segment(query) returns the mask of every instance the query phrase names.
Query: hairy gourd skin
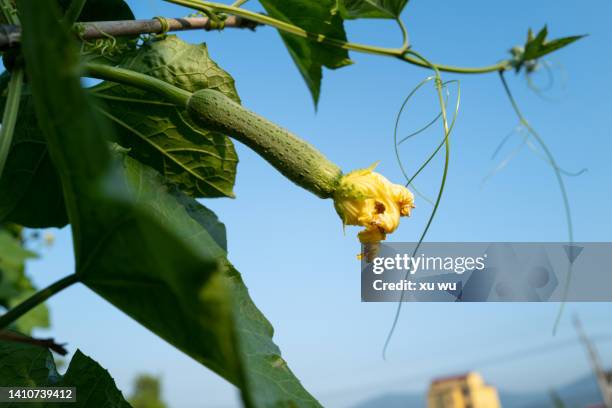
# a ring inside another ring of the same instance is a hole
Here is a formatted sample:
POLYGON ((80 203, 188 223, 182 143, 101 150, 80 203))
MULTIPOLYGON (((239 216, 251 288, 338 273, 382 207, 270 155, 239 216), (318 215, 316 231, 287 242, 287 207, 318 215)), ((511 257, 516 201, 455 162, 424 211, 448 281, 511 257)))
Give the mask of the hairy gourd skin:
POLYGON ((198 124, 206 128, 224 133, 245 144, 255 151, 284 175, 295 183, 322 198, 332 198, 342 176, 341 169, 329 160, 313 146, 299 138, 287 130, 248 110, 219 92, 207 89, 195 92, 189 99, 187 103, 187 110, 191 118, 198 124))

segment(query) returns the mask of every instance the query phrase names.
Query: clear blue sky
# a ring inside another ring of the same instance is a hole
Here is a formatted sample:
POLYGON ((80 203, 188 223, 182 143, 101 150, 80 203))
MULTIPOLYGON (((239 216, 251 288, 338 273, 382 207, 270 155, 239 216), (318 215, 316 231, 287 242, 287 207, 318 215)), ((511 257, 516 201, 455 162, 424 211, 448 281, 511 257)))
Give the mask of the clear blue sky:
MULTIPOLYGON (((611 335, 612 304, 569 304, 556 337, 550 336, 558 305, 552 304, 406 304, 386 362, 381 360, 381 349, 395 310, 395 304, 361 304, 356 229, 349 228, 345 236, 331 202, 320 200, 290 183, 250 150, 238 145, 240 160, 235 200, 209 200, 205 202, 225 222, 228 232, 230 258, 242 273, 254 299, 276 328, 275 338, 290 366, 309 390, 327 407, 345 407, 366 397, 389 391, 424 391, 430 377, 478 368, 492 384, 513 391, 544 389, 564 383, 589 371, 584 352, 578 345, 558 349, 553 346, 575 336, 570 317, 579 312, 589 333, 611 335), (550 353, 483 366, 476 361, 550 343, 550 353)), ((524 42, 527 28, 548 24, 552 36, 588 33, 589 37, 552 56, 550 61, 563 67, 556 70, 557 84, 548 101, 529 90, 523 77, 507 76, 526 115, 545 138, 562 166, 572 171, 588 166, 588 173, 567 180, 575 223, 576 241, 611 241, 612 171, 612 127, 608 119, 612 104, 612 58, 610 54, 612 2, 601 0, 573 2, 413 0, 403 14, 414 47, 433 61, 459 65, 487 65, 505 57, 510 46, 524 42)), ((182 36, 191 42, 207 42, 213 58, 236 78, 238 90, 246 106, 303 136, 347 171, 380 161, 379 170, 395 182, 402 182, 391 141, 394 117, 404 97, 429 72, 391 59, 353 53, 354 65, 337 71, 326 71, 318 114, 314 110, 307 90, 274 29, 262 28, 257 31, 193 32, 182 36)), ((498 162, 489 159, 498 144, 517 124, 496 74, 480 76, 445 75, 445 79, 461 79, 462 107, 453 136, 450 175, 441 208, 428 237, 430 241, 562 241, 567 239, 559 191, 550 168, 527 148, 483 186, 481 181, 498 162)), ((76 286, 49 301, 54 328, 38 332, 68 342, 71 353, 78 347, 109 369, 123 392, 130 392, 132 378, 141 371, 163 376, 165 398, 175 408, 237 406, 235 390, 221 379, 159 339, 84 287, 76 286)), ((28 267, 37 285, 44 285, 72 272, 70 232, 55 230, 56 244, 28 267)), ((347 23, 350 40, 390 46, 400 45, 398 29, 391 22, 371 20, 347 23)), ((413 216, 390 238, 394 241, 416 241, 431 207, 420 198, 413 216)), ((186 15, 189 11, 154 0, 134 0, 130 2, 139 18, 186 15)), ((403 148, 404 162, 414 170, 441 136, 431 131, 403 148)), ((416 99, 402 126, 406 132, 417 128, 434 115, 435 107, 425 93, 416 99)), ((437 160, 415 182, 429 196, 438 189, 441 160, 437 160)), ((598 343, 604 361, 612 366, 612 342, 598 343)), ((262 10, 254 0, 248 8, 262 10)), ((514 135, 511 144, 516 147, 519 136, 514 135)))

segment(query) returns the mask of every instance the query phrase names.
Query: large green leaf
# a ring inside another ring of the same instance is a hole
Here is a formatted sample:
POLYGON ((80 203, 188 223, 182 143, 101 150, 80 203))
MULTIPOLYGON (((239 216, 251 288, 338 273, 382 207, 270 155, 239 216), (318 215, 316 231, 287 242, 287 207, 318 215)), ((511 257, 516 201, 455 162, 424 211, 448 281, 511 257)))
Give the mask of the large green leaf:
POLYGON ((337 0, 337 6, 343 18, 347 19, 370 18, 386 18, 395 19, 399 17, 408 0, 337 0))
POLYGON ((238 373, 243 379, 242 391, 255 407, 291 406, 314 407, 319 405, 297 380, 281 356, 278 347, 272 342, 273 328, 253 303, 240 275, 227 260, 225 229, 212 212, 178 190, 165 186, 162 177, 153 170, 126 156, 122 162, 125 184, 137 197, 137 204, 151 213, 151 218, 174 230, 207 259, 219 260, 219 275, 212 275, 214 283, 202 284, 205 266, 191 273, 175 259, 169 261, 148 255, 161 249, 155 247, 134 249, 130 257, 121 257, 117 267, 117 259, 128 243, 123 239, 124 231, 118 231, 113 239, 117 244, 110 244, 107 252, 96 254, 83 280, 87 285, 166 340, 234 383, 241 386, 234 374, 228 371, 228 363, 222 355, 213 355, 208 351, 221 348, 215 341, 234 347, 243 371, 238 373), (229 308, 227 315, 211 315, 218 308, 229 308), (207 303, 206 296, 217 295, 217 304, 207 303), (223 318, 232 327, 214 328, 221 323, 223 318), (164 270, 159 270, 159 264, 171 262, 164 270), (134 253, 144 253, 143 257, 134 257, 134 253), (204 335, 213 329, 214 335, 204 335))
MULTIPOLYGON (((7 229, 0 227, 0 307, 8 309, 18 304, 33 294, 36 290, 28 277, 25 273, 25 262, 29 259, 35 258, 36 254, 24 248, 21 241, 20 237, 13 232, 7 229)), ((49 322, 48 309, 42 304, 33 309, 30 313, 22 319, 19 320, 11 327, 25 334, 29 334, 34 327, 49 327, 49 322)))
MULTIPOLYGON (((343 25, 343 21, 339 14, 335 12, 336 0, 261 0, 260 2, 271 17, 294 24, 312 34, 321 34, 329 38, 346 41, 346 36, 343 25)), ((279 32, 289 52, 305 81, 316 105, 319 100, 322 76, 322 66, 333 69, 342 67, 351 63, 346 50, 321 43, 311 39, 306 39, 290 34, 279 32)))
MULTIPOLYGON (((107 106, 105 113, 114 123, 122 145, 132 148, 129 155, 159 171, 193 197, 232 197, 238 159, 231 141, 225 135, 200 128, 193 124, 183 109, 161 101, 157 95, 127 86, 114 83, 104 83, 94 88, 95 95, 104 98, 107 106)), ((134 54, 121 63, 122 67, 153 76, 192 92, 207 88, 215 89, 239 102, 232 77, 220 68, 210 57, 205 44, 193 45, 184 42, 175 36, 169 36, 164 39, 147 43, 134 54)))
POLYGON ((37 115, 47 139, 51 155, 61 178, 74 237, 77 273, 81 281, 146 327, 239 387, 246 405, 257 407, 319 407, 290 371, 272 340, 272 327, 252 302, 239 275, 226 259, 224 228, 211 212, 183 193, 156 171, 119 152, 120 159, 113 161, 107 147, 109 128, 84 93, 75 74, 78 63, 70 46, 69 34, 58 25, 56 11, 50 4, 32 0, 18 0, 22 16, 24 53, 32 86, 37 115))
MULTIPOLYGON (((75 387, 77 402, 65 404, 78 408, 130 408, 109 373, 96 362, 77 349, 64 376, 58 374, 53 357, 48 349, 28 344, 4 341, 0 341, 0 386, 23 387, 75 387)), ((56 403, 41 403, 6 404, 6 408, 15 407, 43 408, 61 405, 56 403)))
POLYGON ((230 338, 230 308, 223 305, 225 291, 221 282, 216 277, 217 261, 199 252, 186 236, 180 237, 184 227, 175 220, 168 220, 170 208, 163 207, 164 214, 156 218, 149 210, 149 205, 158 205, 168 189, 161 185, 149 193, 146 202, 137 201, 146 191, 141 183, 155 173, 131 159, 136 170, 132 173, 138 186, 132 190, 123 166, 113 166, 107 142, 111 128, 95 110, 76 76, 78 61, 69 33, 58 25, 56 7, 31 0, 18 1, 23 23, 23 47, 37 115, 41 127, 45 135, 51 156, 61 178, 74 240, 77 273, 82 281, 156 332, 160 332, 178 347, 193 354, 197 351, 199 359, 238 384, 239 378, 232 342, 223 341, 230 338), (183 328, 191 324, 200 329, 188 335, 183 328), (199 325, 202 320, 208 325, 199 325))

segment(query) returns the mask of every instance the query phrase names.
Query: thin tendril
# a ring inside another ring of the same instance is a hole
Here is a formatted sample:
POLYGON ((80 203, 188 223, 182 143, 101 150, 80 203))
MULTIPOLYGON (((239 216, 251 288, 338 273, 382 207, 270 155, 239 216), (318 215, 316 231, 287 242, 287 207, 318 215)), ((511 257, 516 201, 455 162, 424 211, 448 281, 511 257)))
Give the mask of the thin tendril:
MULTIPOLYGON (((481 186, 485 184, 488 180, 508 165, 515 156, 519 153, 523 146, 527 145, 533 152, 536 156, 538 158, 553 166, 553 165, 537 148, 529 139, 528 134, 523 126, 519 124, 513 131, 509 133, 502 139, 490 158, 495 159, 509 139, 515 134, 524 133, 521 144, 503 159, 488 175, 484 177, 481 183, 481 186)), ((588 171, 588 168, 583 168, 578 171, 572 172, 563 168, 557 167, 560 172, 565 175, 571 177, 576 177, 581 175, 588 171)))
MULTIPOLYGON (((394 128, 394 139, 396 159, 401 170, 404 176, 407 180, 406 186, 412 186, 412 182, 416 176, 420 173, 433 158, 445 143, 444 138, 438 146, 416 173, 409 177, 404 169, 398 148, 400 144, 413 137, 421 133, 433 125, 442 115, 442 111, 431 121, 426 125, 417 131, 412 133, 398 141, 397 136, 400 118, 411 97, 424 85, 430 81, 436 79, 436 77, 429 77, 422 81, 411 91, 402 104, 398 112, 394 128)), ((449 92, 446 85, 453 83, 457 83, 458 91, 457 101, 453 119, 449 127, 449 132, 451 132, 454 126, 458 114, 460 99, 460 88, 459 81, 453 80, 442 83, 443 89, 446 89, 446 98, 444 101, 445 108, 448 104, 449 92)))
POLYGON ((532 77, 533 73, 526 72, 525 75, 526 75, 528 87, 538 94, 542 94, 542 93, 550 90, 554 85, 554 76, 551 68, 549 64, 545 61, 538 62, 538 68, 543 67, 546 73, 546 80, 545 85, 540 86, 535 83, 532 77))
MULTIPOLYGON (((558 100, 559 98, 546 95, 545 92, 550 91, 555 84, 555 76, 553 72, 553 64, 548 61, 541 61, 538 65, 543 67, 546 71, 548 80, 546 86, 540 86, 536 84, 531 75, 527 72, 525 73, 528 87, 540 98, 548 102, 553 102, 558 100)), ((567 79, 567 73, 562 64, 554 64, 560 73, 560 84, 558 88, 563 91, 566 87, 567 79)))
POLYGON ((426 201, 429 205, 433 206, 434 205, 434 201, 425 194, 418 189, 414 183, 411 183, 410 186, 413 192, 419 197, 426 201))
MULTIPOLYGON (((431 225, 439 206, 446 182, 448 171, 450 155, 450 143, 449 141, 450 129, 448 125, 446 110, 442 91, 443 85, 440 75, 439 70, 421 55, 410 50, 406 52, 411 54, 422 61, 434 70, 436 79, 435 84, 438 95, 442 113, 445 140, 445 157, 443 173, 439 191, 433 208, 430 216, 418 242, 413 252, 414 257, 424 239, 431 225)), ((394 318, 390 329, 383 347, 382 354, 383 359, 386 359, 386 352, 397 325, 401 311, 405 294, 402 290, 394 318)))
POLYGON ((522 126, 518 125, 502 139, 496 148, 491 156, 491 159, 494 159, 499 153, 502 149, 503 147, 513 134, 522 132, 524 130, 522 126))
MULTIPOLYGON (((394 128, 394 148, 397 162, 403 175, 406 180, 411 180, 403 166, 398 147, 403 141, 422 132, 435 123, 436 118, 427 125, 416 132, 406 137, 398 142, 397 137, 400 117, 405 107, 413 95, 424 85, 430 81, 435 79, 435 76, 430 76, 419 83, 409 94, 404 100, 396 117, 396 120, 394 128)), ((434 201, 427 196, 418 189, 410 181, 405 185, 411 187, 416 195, 420 197, 432 206, 434 205, 434 201)), ((442 112, 439 113, 438 117, 441 117, 442 112)))
MULTIPOLYGON (((406 136, 397 142, 397 145, 401 144, 407 140, 421 133, 427 129, 434 124, 437 120, 441 118, 442 112, 440 111, 436 116, 436 117, 429 122, 424 126, 418 130, 406 136)), ((409 99, 410 98, 406 98, 405 102, 403 103, 402 108, 398 114, 396 118, 395 132, 397 132, 397 128, 399 117, 409 99)), ((448 100, 450 93, 447 88, 445 103, 445 106, 448 106, 448 100)))
MULTIPOLYGON (((568 233, 569 242, 570 248, 574 241, 573 232, 573 226, 569 201, 567 193, 560 170, 552 154, 543 140, 522 114, 505 78, 504 73, 500 70, 499 76, 506 94, 520 122, 538 143, 542 149, 553 169, 561 192, 564 207, 568 233)), ((568 263, 568 271, 563 291, 562 301, 556 318, 553 327, 553 336, 556 332, 564 310, 565 304, 571 281, 572 273, 572 263, 568 263)))
MULTIPOLYGON (((82 33, 77 33, 81 39, 81 53, 84 55, 96 54, 112 62, 113 61, 124 52, 129 50, 132 46, 127 42, 118 42, 116 38, 103 30, 93 23, 91 23, 104 38, 99 38, 92 41, 86 40, 82 38, 82 33)), ((162 17, 156 17, 156 19, 161 19, 162 17)))
POLYGON ((397 145, 401 144, 411 138, 421 133, 430 127, 441 118, 442 114, 443 113, 438 113, 436 117, 429 122, 423 127, 416 131, 406 136, 397 142, 397 145))
MULTIPOLYGON (((547 157, 541 154, 541 153, 538 149, 532 142, 528 140, 527 145, 534 153, 537 157, 544 161, 551 166, 555 167, 555 164, 551 163, 547 157)), ((563 174, 570 177, 576 177, 581 175, 588 171, 588 168, 583 168, 577 171, 572 172, 563 168, 556 166, 557 170, 558 170, 563 174)))
MULTIPOLYGON (((408 179, 407 185, 411 184, 416 177, 420 174, 437 154, 444 145, 446 136, 439 144, 435 150, 430 155, 427 159, 412 176, 408 179)), ((450 124, 448 132, 452 132, 458 114, 460 102, 460 94, 461 96, 460 86, 458 81, 454 80, 455 81, 449 81, 445 83, 445 85, 453 82, 457 83, 457 98, 455 111, 452 122, 450 124)))
POLYGON ((408 95, 404 100, 397 114, 396 119, 394 130, 394 147, 397 160, 399 166, 402 173, 407 180, 409 180, 408 174, 406 172, 403 166, 399 152, 398 146, 400 142, 398 143, 397 137, 397 133, 399 125, 400 118, 403 111, 405 107, 413 95, 424 85, 430 81, 437 78, 434 76, 429 76, 423 80, 418 84, 414 88, 408 95))
MULTIPOLYGON (((528 142, 528 133, 524 133, 523 138, 519 146, 514 149, 492 170, 483 179, 481 183, 481 188, 491 178, 502 170, 519 154, 522 149, 528 142)), ((506 136, 492 157, 495 157, 501 148, 501 147, 512 133, 506 136)), ((522 126, 520 129, 523 130, 522 126)))
MULTIPOLYGON (((442 111, 431 121, 427 125, 415 132, 405 137, 398 142, 397 137, 399 121, 401 114, 410 98, 423 84, 436 77, 429 77, 429 78, 421 82, 408 96, 404 101, 396 118, 396 122, 394 130, 395 152, 398 164, 404 176, 407 180, 406 187, 410 186, 416 195, 420 197, 432 206, 435 204, 433 200, 419 190, 413 182, 416 177, 429 163, 436 155, 444 144, 445 142, 444 137, 435 150, 413 175, 409 177, 404 170, 398 149, 399 145, 408 139, 421 133, 434 124, 438 119, 442 117, 442 111)), ((443 86, 446 90, 446 98, 443 105, 448 106, 448 100, 450 93, 446 86, 450 83, 457 83, 458 89, 458 97, 455 111, 452 122, 449 128, 450 132, 454 126, 458 113, 460 97, 460 86, 458 81, 452 80, 444 83, 443 86)))

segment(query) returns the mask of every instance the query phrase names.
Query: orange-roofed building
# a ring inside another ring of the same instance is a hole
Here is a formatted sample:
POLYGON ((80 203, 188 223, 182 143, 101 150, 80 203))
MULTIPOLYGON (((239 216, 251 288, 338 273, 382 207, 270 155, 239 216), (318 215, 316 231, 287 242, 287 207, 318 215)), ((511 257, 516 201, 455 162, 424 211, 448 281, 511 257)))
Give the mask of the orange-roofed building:
POLYGON ((431 383, 428 394, 427 403, 427 408, 501 408, 497 391, 495 387, 485 384, 483 379, 477 372, 470 372, 465 374, 434 379, 431 383))

